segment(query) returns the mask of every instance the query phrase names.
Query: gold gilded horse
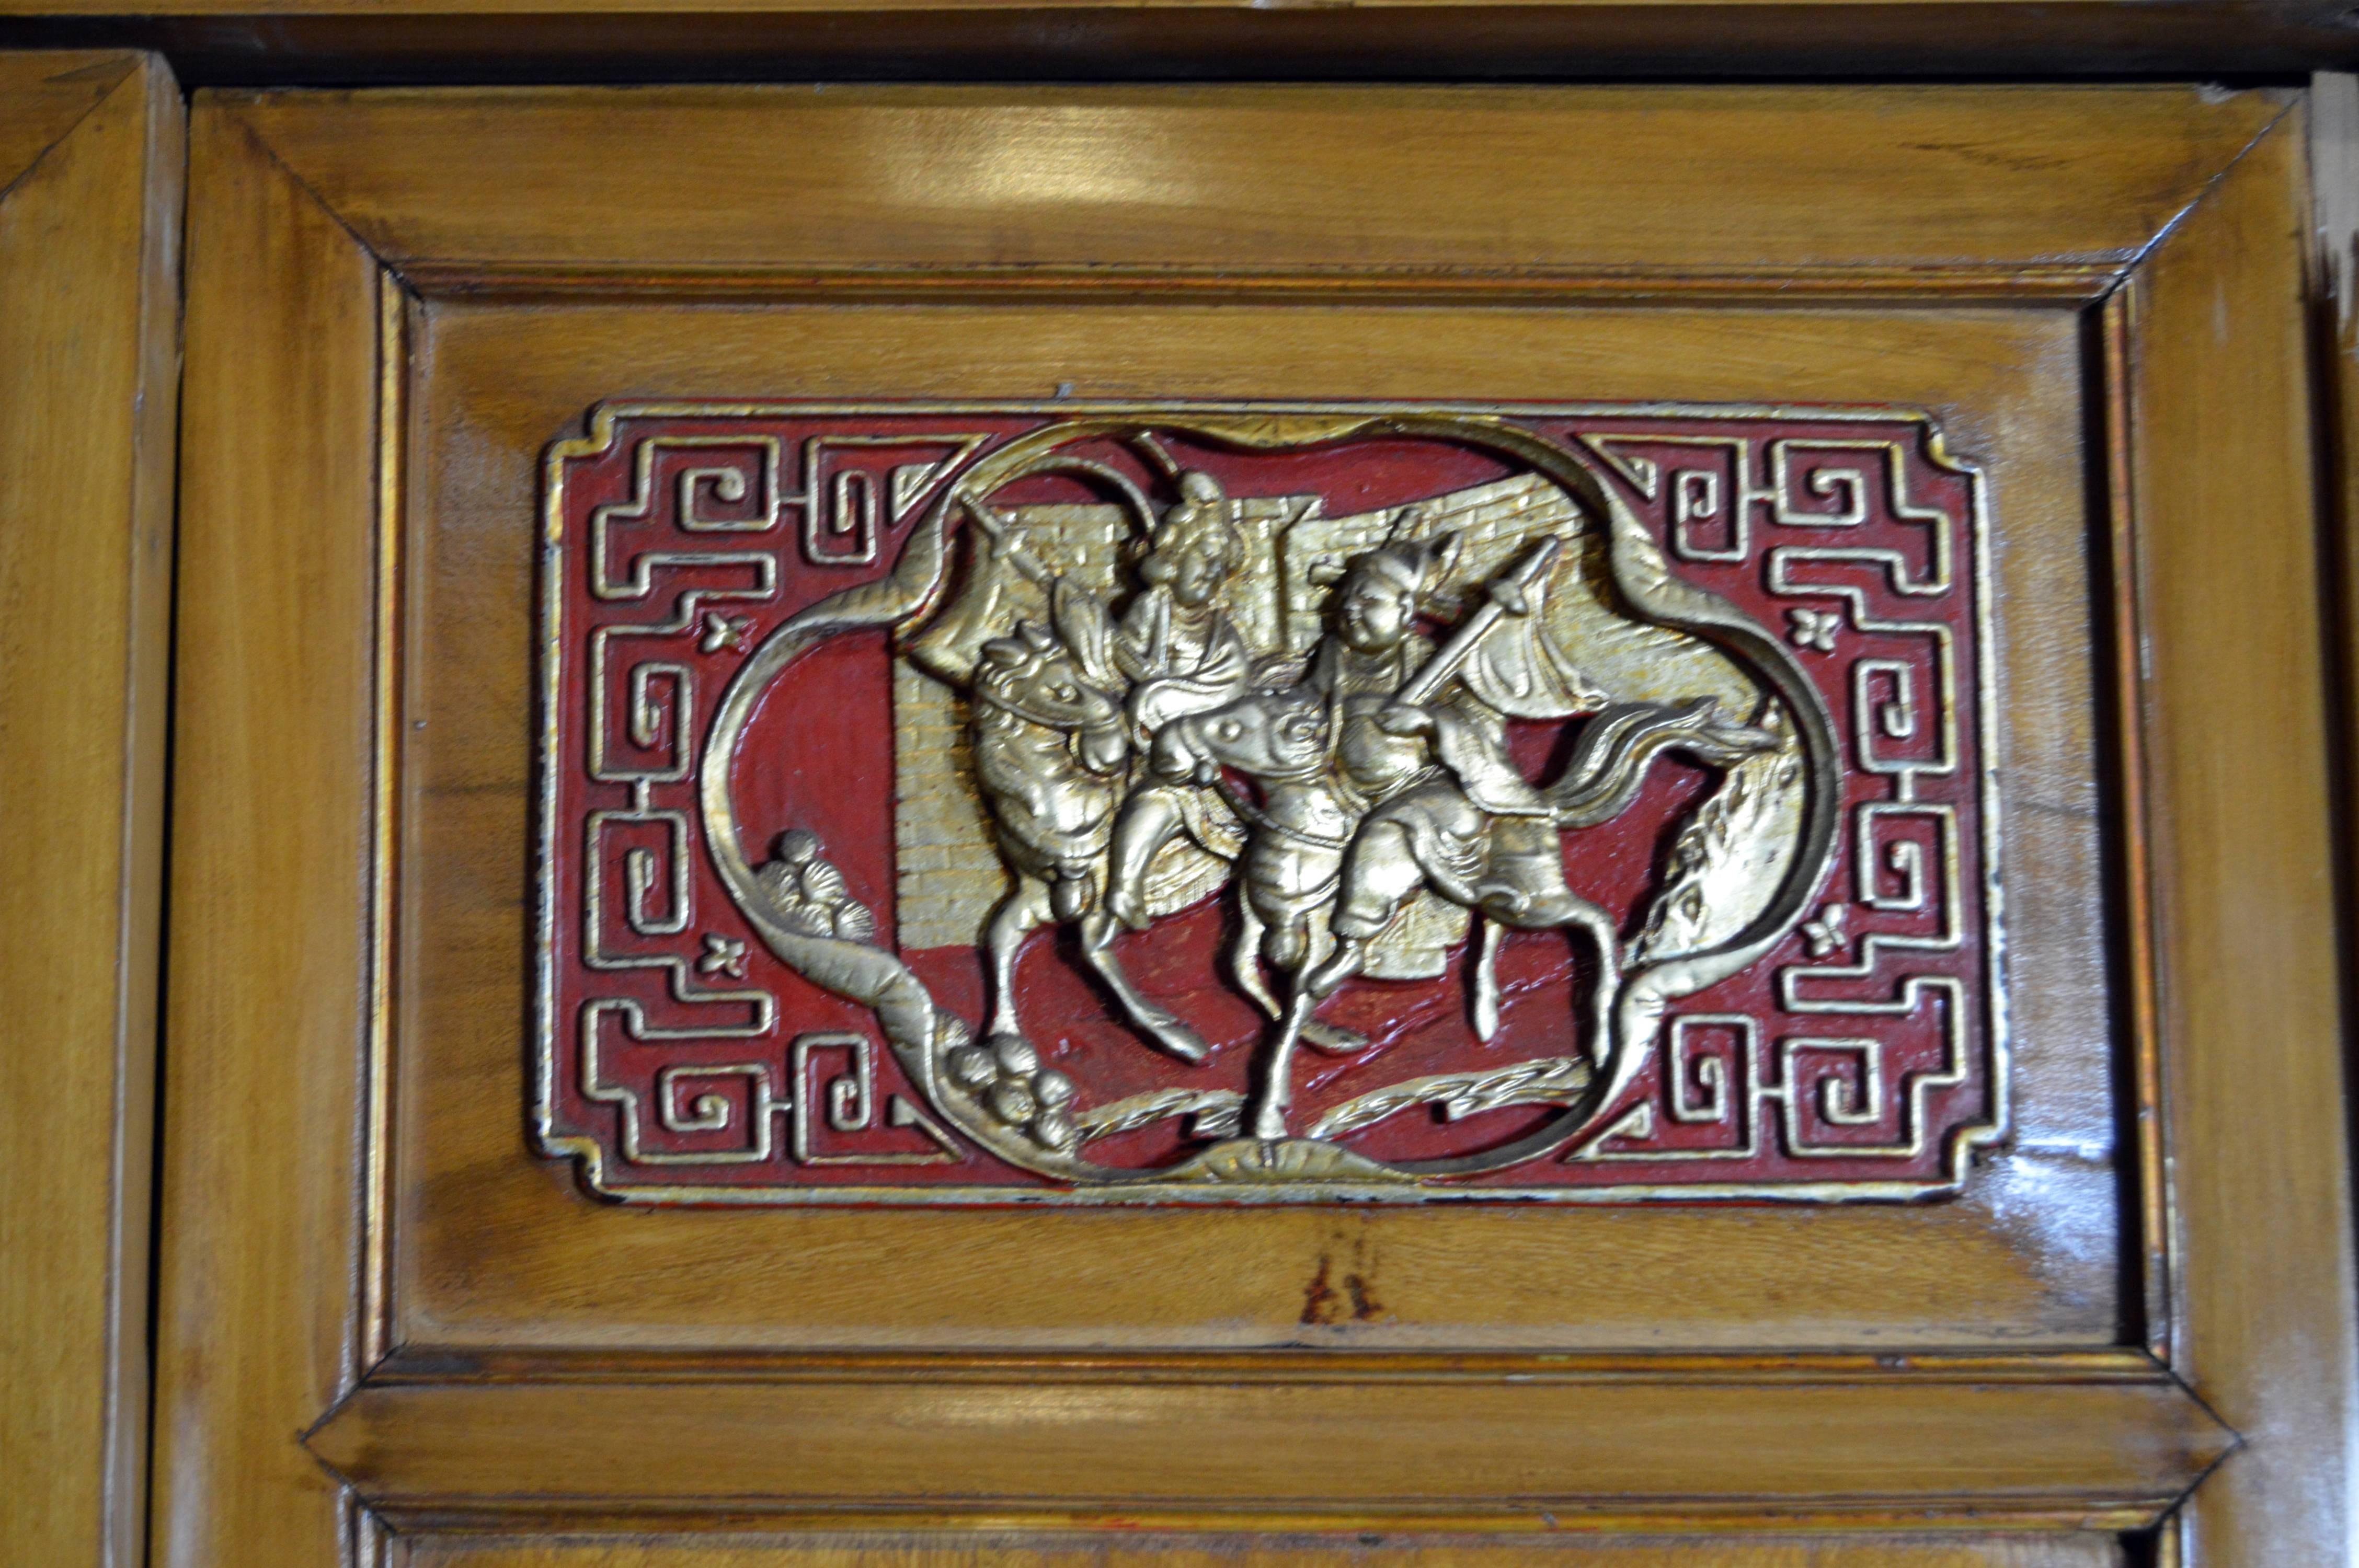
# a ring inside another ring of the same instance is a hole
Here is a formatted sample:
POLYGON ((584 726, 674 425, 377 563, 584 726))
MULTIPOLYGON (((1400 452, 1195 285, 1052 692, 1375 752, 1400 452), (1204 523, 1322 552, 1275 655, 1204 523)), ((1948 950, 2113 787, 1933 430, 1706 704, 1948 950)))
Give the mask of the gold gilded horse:
POLYGON ((1049 922, 1078 926, 1083 956, 1134 1023, 1165 1052, 1192 1064, 1206 1059, 1207 1047, 1174 1013, 1138 992, 1123 969, 1112 947, 1120 925, 1104 910, 1108 854, 1116 816, 1127 792, 1130 745, 1118 672, 1082 653, 1058 633, 1026 621, 1010 636, 984 643, 972 679, 973 763, 1014 886, 994 914, 985 931, 995 992, 987 1033, 1022 1038, 1014 983, 1017 953, 1027 936, 1049 922))

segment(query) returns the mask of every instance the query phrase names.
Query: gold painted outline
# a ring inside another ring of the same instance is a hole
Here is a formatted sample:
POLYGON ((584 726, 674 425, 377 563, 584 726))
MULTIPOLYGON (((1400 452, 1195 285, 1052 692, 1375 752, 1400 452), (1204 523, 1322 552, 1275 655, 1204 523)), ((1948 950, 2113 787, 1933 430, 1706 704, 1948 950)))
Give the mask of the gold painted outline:
POLYGON ((410 297, 391 269, 377 269, 377 346, 374 634, 371 701, 375 750, 369 779, 369 929, 365 953, 369 1004, 364 1078, 359 1357, 363 1368, 373 1368, 395 1347, 390 1194, 397 873, 401 849, 400 788, 404 773, 401 739, 405 641, 400 619, 408 601, 403 586, 410 297))
POLYGON ((1930 1200, 1962 1191, 1974 1150, 2003 1141, 2009 1122, 2012 1049, 2006 998, 2000 830, 1993 756, 1997 705, 1987 484, 1979 466, 1951 454, 1930 410, 1902 406, 1758 404, 1457 402, 1308 403, 1244 400, 1071 400, 748 401, 611 401, 592 406, 584 435, 552 441, 543 460, 540 665, 538 690, 536 978, 534 1141, 548 1158, 573 1158, 583 1187, 599 1197, 658 1206, 782 1207, 1219 1207, 1303 1204, 1636 1204, 1734 1201, 1807 1205, 1930 1200), (1982 753, 1985 1060, 1991 1089, 1989 1119, 1950 1130, 1944 1172, 1935 1180, 1758 1184, 1636 1184, 1580 1187, 1444 1187, 1424 1184, 1286 1183, 1196 1190, 1145 1182, 1063 1188, 991 1186, 749 1186, 643 1185, 609 1181, 603 1144, 554 1130, 555 877, 562 640, 564 464, 611 451, 622 420, 941 415, 1356 416, 1379 412, 1524 418, 1597 417, 1797 420, 1916 425, 1927 461, 1966 481, 1973 565, 1971 611, 1978 640, 1976 732, 1982 753))

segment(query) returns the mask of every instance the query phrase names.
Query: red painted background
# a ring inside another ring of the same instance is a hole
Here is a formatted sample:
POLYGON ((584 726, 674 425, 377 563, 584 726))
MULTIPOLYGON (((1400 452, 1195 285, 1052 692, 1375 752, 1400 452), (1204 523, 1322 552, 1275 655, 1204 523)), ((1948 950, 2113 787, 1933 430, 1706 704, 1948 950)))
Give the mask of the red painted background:
MULTIPOLYGON (((1774 1191, 1797 1184, 1938 1184, 1953 1130, 1993 1119, 1973 499, 1966 478, 1931 460, 1920 420, 1826 416, 1658 416, 1572 411, 1521 422, 1567 447, 1598 436, 1664 467, 1654 494, 1606 462, 1590 465, 1669 544, 1675 492, 1691 497, 1679 536, 1688 554, 1729 551, 1743 511, 1743 560, 1672 559, 1679 576, 1733 600, 1781 637, 1795 610, 1842 611, 1840 596, 1770 591, 1768 552, 1784 545, 1889 555, 1788 563, 1804 589, 1855 589, 1865 614, 1846 617, 1833 654, 1788 642, 1826 697, 1844 748, 1848 807, 1821 903, 1902 892, 1913 853, 1931 879, 1928 912, 1881 912, 1854 902, 1839 941, 1815 960, 1801 931, 1746 972, 1674 1005, 1674 1017, 1751 1016, 1755 1046, 1733 1024, 1690 1022, 1675 1074, 1668 1029, 1632 1089, 1574 1149, 1459 1185, 1774 1191), (1930 633, 1858 631, 1858 620, 1946 628, 1957 695, 1954 768, 1916 783, 1916 802, 1955 813, 1955 888, 1929 815, 1908 815, 1875 839, 1866 881, 1854 862, 1857 806, 1894 797, 1894 780, 1857 768, 1855 702, 1889 703, 1900 666, 1919 696, 1914 733, 1878 733, 1881 756, 1931 758, 1938 744, 1923 697, 1938 682, 1930 633), (1801 1000, 1886 1002, 1886 1013, 1787 1011, 1778 970, 1814 963, 1864 973, 1795 982, 1801 1000), (1937 937, 1953 895, 1963 940, 1946 951, 1863 939, 1937 937), (1770 491, 1769 448, 1792 441, 1783 522, 1770 491), (1947 591, 1897 593, 1894 580, 1930 580, 1944 548, 1951 564, 1947 591), (1855 1041, 1881 1041, 1882 1071, 1871 1085, 1855 1041), (1718 510, 1705 510, 1706 485, 1680 473, 1716 473, 1718 510), (1896 449, 1906 496, 1894 496, 1886 449, 1896 449), (1834 524, 1857 492, 1858 523, 1834 524)), ((960 1164, 798 1163, 778 1114, 763 1158, 750 1111, 760 1073, 774 1098, 820 1096, 847 1055, 816 1050, 803 1086, 789 1087, 789 1042, 815 1031, 883 1038, 866 1009, 824 992, 773 958, 729 899, 702 838, 692 762, 732 674, 773 629, 810 602, 886 572, 932 495, 882 528, 873 565, 833 564, 860 542, 808 529, 803 508, 766 492, 759 438, 779 440, 788 497, 803 488, 802 443, 813 435, 1022 434, 1050 416, 789 413, 619 418, 603 451, 563 464, 550 833, 552 1130, 603 1145, 609 1187, 778 1189, 831 1184, 1034 1188, 1055 1185, 969 1146, 960 1164), (601 628, 652 629, 609 638, 606 783, 589 774, 591 638, 601 628), (592 812, 683 814, 690 909, 670 907, 671 837, 662 821, 612 820, 594 857, 584 835, 592 812), (777 998, 776 1026, 756 1038, 696 1033, 747 1022, 750 1006, 680 996, 749 989, 777 998), (641 923, 678 934, 645 935, 623 921, 632 848, 659 867, 641 923), (625 721, 633 666, 647 665, 658 722, 635 735, 625 721), (607 913, 596 948, 614 968, 585 963, 584 893, 594 877, 607 913), (700 966, 710 938, 743 945, 744 979, 700 966), (593 577, 626 584, 644 567, 648 590, 633 598, 594 595, 593 577), (775 563, 770 598, 722 598, 761 582, 752 552, 775 563), (583 1091, 585 1030, 596 1051, 598 1098, 583 1091), (709 1131, 667 1130, 656 1108, 669 1094, 673 1121, 715 1123, 709 1131), (599 998, 636 1003, 644 1040, 599 998), (606 559, 592 558, 593 516, 603 507, 606 559), (722 641, 705 614, 744 618, 722 641)), ((890 650, 879 631, 823 643, 771 687, 733 761, 734 795, 749 848, 792 826, 813 829, 892 946, 895 868, 890 650)), ((1246 1087, 1264 1026, 1216 964, 1233 919, 1228 894, 1120 939, 1129 973, 1215 1044, 1212 1062, 1190 1068, 1146 1047, 1084 975, 1067 933, 1037 933, 1021 959, 1019 994, 1034 1043, 1096 1103, 1155 1087, 1246 1087)), ((1593 979, 1587 946, 1559 933, 1514 933, 1505 946, 1503 1029, 1479 1044, 1466 1023, 1464 962, 1430 982, 1353 981, 1321 1014, 1370 1034, 1377 1048, 1354 1058, 1307 1055, 1298 1069, 1297 1127, 1340 1101, 1419 1073, 1467 1071, 1575 1051, 1575 1012, 1593 979)), ((1328 516, 1390 507, 1512 474, 1505 459, 1440 440, 1382 439, 1276 455, 1167 438, 1175 458, 1218 476, 1232 496, 1322 494, 1328 516)), ((1563 836, 1569 882, 1636 931, 1682 814, 1709 789, 1709 774, 1670 760, 1633 808, 1609 826, 1563 836)), ((1491 1147, 1558 1113, 1548 1108, 1499 1110, 1452 1122, 1412 1109, 1343 1140, 1379 1158, 1427 1158, 1491 1147)), ((965 947, 903 953, 940 1003, 979 1023, 984 1000, 982 955, 965 947)), ((855 1133, 818 1127, 813 1152, 837 1157, 929 1152, 927 1137, 875 1115, 855 1133)), ((1090 1144, 1098 1163, 1153 1168, 1194 1148, 1172 1121, 1090 1144)), ((1516 726, 1516 752, 1536 780, 1560 764, 1574 721, 1516 726)), ((1002 503, 1103 501, 1071 479, 1043 475, 1001 492, 1002 503)), ((892 467, 942 454, 876 446, 834 454, 886 489, 892 467)), ((1136 454, 1105 443, 1091 450, 1170 500, 1136 454)), ((880 1048, 878 1091, 917 1097, 880 1048)))

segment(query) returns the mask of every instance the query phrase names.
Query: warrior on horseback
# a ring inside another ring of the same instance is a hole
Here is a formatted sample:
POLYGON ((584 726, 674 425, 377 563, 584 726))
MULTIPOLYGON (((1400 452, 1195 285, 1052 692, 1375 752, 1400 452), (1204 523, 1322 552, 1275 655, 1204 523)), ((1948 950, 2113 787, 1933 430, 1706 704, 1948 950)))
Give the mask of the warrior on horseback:
POLYGON ((997 826, 1002 856, 1017 881, 987 927, 995 993, 990 1033, 1018 1034, 1012 980, 1016 951, 1028 933, 1050 920, 1077 926, 1082 952, 1136 1027, 1167 1054, 1194 1064, 1210 1054, 1201 1037, 1169 1009, 1136 991, 1114 956, 1114 942, 1125 924, 1145 927, 1145 876, 1162 849, 1183 830, 1206 850, 1225 858, 1235 854, 1234 822, 1219 798, 1196 786, 1134 779, 1133 751, 1145 752, 1156 730, 1177 717, 1223 705, 1246 687, 1255 672, 1250 653, 1221 604, 1221 589, 1238 567, 1242 551, 1218 483, 1192 470, 1177 475, 1181 499, 1161 514, 1138 573, 1144 585, 1117 621, 1099 600, 1067 578, 1049 583, 1054 633, 1026 622, 1014 636, 984 643, 972 682, 976 774, 997 826), (1108 888, 1109 849, 1116 871, 1108 888))
POLYGON ((1545 638, 1537 601, 1561 545, 1547 536, 1488 588, 1489 600, 1373 716, 1372 728, 1426 763, 1366 813, 1343 858, 1330 922, 1333 949, 1315 965, 1299 968, 1255 1112, 1256 1137, 1286 1138, 1293 1049, 1316 1025, 1312 1011, 1363 967, 1368 946, 1423 889, 1476 913, 1482 926, 1472 993, 1476 1033, 1488 1040, 1498 1023, 1497 953, 1505 929, 1580 928, 1596 947, 1598 970, 1592 992, 1589 1053, 1601 1063, 1612 1039, 1612 1005, 1622 965, 1613 916, 1567 886, 1560 831, 1611 821, 1634 801, 1655 758, 1673 749, 1720 768, 1779 746, 1779 736, 1727 720, 1711 698, 1685 704, 1612 704, 1545 638), (1563 777, 1543 792, 1526 780, 1506 755, 1504 717, 1517 712, 1535 717, 1590 715, 1563 777))
MULTIPOLYGON (((1259 973, 1262 961, 1299 982, 1333 945, 1328 924, 1347 849, 1364 816, 1430 770, 1421 742, 1387 734, 1374 720, 1432 651, 1414 625, 1419 594, 1448 557, 1449 540, 1386 546, 1349 561, 1331 603, 1332 627, 1299 683, 1287 690, 1261 693, 1166 724, 1157 732, 1150 770, 1162 778, 1223 788, 1248 828, 1242 860, 1244 932, 1235 964, 1241 986, 1276 1020, 1282 1011, 1259 973), (1234 769, 1259 786, 1259 801, 1225 784, 1223 769, 1234 769)), ((1367 1048, 1366 1039, 1336 1026, 1309 1021, 1296 1033, 1321 1049, 1348 1054, 1367 1048)), ((1118 832, 1114 862, 1116 899, 1141 860, 1127 855, 1118 832)))

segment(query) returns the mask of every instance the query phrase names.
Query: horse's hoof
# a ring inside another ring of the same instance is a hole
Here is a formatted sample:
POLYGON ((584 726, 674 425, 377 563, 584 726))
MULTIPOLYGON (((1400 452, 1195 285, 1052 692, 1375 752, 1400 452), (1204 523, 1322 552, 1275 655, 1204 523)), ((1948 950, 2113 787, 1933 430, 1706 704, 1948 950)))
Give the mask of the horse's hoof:
POLYGON ((1372 1043, 1367 1037, 1351 1029, 1312 1019, 1303 1025, 1300 1037, 1303 1043, 1325 1054, 1341 1055, 1356 1054, 1370 1049, 1372 1043))
POLYGON ((1476 997, 1472 1008, 1472 1022, 1478 1041, 1487 1044, 1497 1036, 1501 1020, 1498 1002, 1495 995, 1476 997))
POLYGON ((1159 1049, 1189 1065, 1201 1065, 1211 1054, 1209 1045, 1197 1033, 1174 1017, 1148 1021, 1146 1027, 1159 1049))

